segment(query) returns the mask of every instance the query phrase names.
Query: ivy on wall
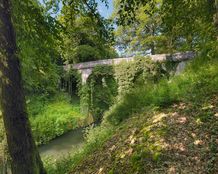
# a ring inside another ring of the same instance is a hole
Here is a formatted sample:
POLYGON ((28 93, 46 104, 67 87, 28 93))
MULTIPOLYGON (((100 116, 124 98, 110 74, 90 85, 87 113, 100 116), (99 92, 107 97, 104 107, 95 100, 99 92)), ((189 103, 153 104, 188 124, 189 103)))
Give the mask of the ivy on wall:
POLYGON ((134 61, 128 62, 124 61, 119 64, 114 66, 110 65, 98 65, 93 69, 92 73, 87 80, 86 84, 81 85, 81 75, 77 72, 73 70, 68 73, 65 77, 69 81, 67 86, 69 91, 73 91, 72 90, 69 84, 72 84, 71 79, 77 79, 77 84, 78 94, 80 97, 81 110, 83 114, 91 114, 96 122, 101 122, 102 118, 105 111, 116 102, 118 102, 121 97, 135 89, 133 88, 138 85, 145 85, 153 83, 157 83, 160 79, 169 77, 171 73, 175 71, 176 64, 167 62, 161 63, 157 62, 153 62, 149 57, 136 57, 134 61))
POLYGON ((116 81, 114 77, 114 70, 113 66, 103 65, 99 66, 96 66, 93 70, 92 74, 89 77, 86 84, 86 92, 88 92, 88 96, 86 93, 86 102, 88 101, 88 108, 89 113, 91 113, 94 118, 95 122, 100 122, 102 118, 102 116, 105 110, 109 109, 109 108, 113 103, 117 94, 117 85, 116 81))
POLYGON ((168 77, 169 75, 169 70, 168 72, 166 65, 165 67, 165 63, 154 62, 148 57, 136 57, 134 61, 130 62, 123 62, 115 66, 115 78, 118 84, 118 88, 119 96, 125 95, 127 93, 131 91, 134 87, 135 86, 142 83, 145 85, 148 83, 155 83, 164 77, 168 77))

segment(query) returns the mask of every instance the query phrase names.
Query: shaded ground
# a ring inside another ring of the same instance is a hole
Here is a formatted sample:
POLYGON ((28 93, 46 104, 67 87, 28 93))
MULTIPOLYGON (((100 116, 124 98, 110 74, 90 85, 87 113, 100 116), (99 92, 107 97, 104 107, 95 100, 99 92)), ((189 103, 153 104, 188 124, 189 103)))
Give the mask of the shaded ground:
POLYGON ((106 142, 104 146, 89 156, 78 166, 72 171, 72 174, 102 174, 106 173, 115 174, 143 174, 147 173, 152 174, 160 174, 164 173, 171 174, 181 173, 188 174, 195 174, 218 173, 218 95, 214 95, 214 96, 204 101, 193 103, 178 103, 171 106, 169 108, 142 114, 132 118, 127 121, 119 128, 114 136, 110 140, 106 142))

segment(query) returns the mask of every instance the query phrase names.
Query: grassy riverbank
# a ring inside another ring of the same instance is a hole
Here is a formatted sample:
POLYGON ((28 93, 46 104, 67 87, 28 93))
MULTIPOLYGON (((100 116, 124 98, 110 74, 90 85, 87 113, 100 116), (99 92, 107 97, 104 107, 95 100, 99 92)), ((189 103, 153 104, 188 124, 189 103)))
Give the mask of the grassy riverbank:
POLYGON ((83 126, 85 118, 85 115, 80 114, 80 108, 79 99, 76 97, 70 98, 67 94, 63 93, 58 93, 60 94, 57 94, 51 98, 47 98, 38 96, 33 96, 29 98, 31 99, 27 99, 28 107, 28 111, 30 118, 30 120, 34 137, 37 144, 45 144, 51 140, 69 131, 77 128, 83 126))

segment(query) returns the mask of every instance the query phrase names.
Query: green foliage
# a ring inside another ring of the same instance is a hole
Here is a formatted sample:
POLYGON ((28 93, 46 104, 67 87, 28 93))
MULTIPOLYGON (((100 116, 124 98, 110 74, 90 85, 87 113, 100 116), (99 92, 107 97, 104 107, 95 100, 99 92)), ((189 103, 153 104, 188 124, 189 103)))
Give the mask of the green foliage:
POLYGON ((45 144, 56 137, 76 128, 83 126, 84 121, 85 117, 80 114, 80 107, 79 103, 77 99, 70 101, 70 98, 68 97, 64 94, 58 94, 50 99, 46 99, 42 97, 41 98, 37 97, 31 97, 29 100, 28 107, 28 111, 30 116, 30 120, 34 137, 37 144, 45 144))
POLYGON ((80 101, 81 111, 82 113, 87 115, 89 113, 90 101, 90 90, 88 86, 89 85, 82 85, 80 89, 79 90, 80 101))
POLYGON ((215 1, 211 1, 203 0, 199 1, 179 0, 153 0, 149 1, 137 0, 120 0, 115 2, 115 11, 114 17, 117 22, 123 26, 118 26, 116 34, 117 44, 122 48, 132 51, 136 54, 146 54, 149 50, 152 53, 167 53, 191 50, 202 50, 207 42, 211 40, 215 40, 217 35, 216 14, 217 5, 215 1))
POLYGON ((15 28, 16 32, 16 36, 18 51, 18 55, 21 60, 22 70, 22 74, 24 81, 24 85, 26 92, 31 93, 37 92, 40 93, 45 92, 53 93, 56 89, 59 77, 58 74, 58 69, 56 63, 56 61, 59 55, 56 49, 57 44, 59 39, 58 36, 59 30, 59 26, 54 18, 48 15, 38 1, 32 0, 25 0, 21 2, 12 0, 13 14, 13 24, 15 28))
POLYGON ((120 98, 124 95, 131 92, 132 90, 136 90, 133 88, 138 85, 149 85, 158 82, 161 78, 169 76, 168 70, 166 64, 167 63, 155 63, 151 61, 148 57, 136 57, 134 61, 130 62, 123 62, 117 65, 113 66, 101 65, 103 66, 96 66, 93 70, 92 74, 89 77, 86 84, 81 87, 80 93, 81 105, 83 110, 90 114, 94 117, 95 121, 100 122, 105 111, 109 109, 114 103, 119 102, 120 98))
POLYGON ((204 57, 199 57, 195 60, 187 67, 185 72, 179 76, 172 77, 170 80, 164 79, 156 84, 140 85, 120 99, 120 101, 110 108, 110 110, 104 115, 108 120, 114 124, 118 124, 122 121, 129 117, 133 114, 145 110, 149 107, 162 107, 170 105, 173 102, 184 100, 193 101, 193 102, 197 100, 199 101, 206 96, 217 92, 218 77, 218 73, 217 69, 218 63, 216 57, 210 59, 208 55, 201 55, 204 57))
MULTIPOLYGON (((105 116, 108 120, 114 124, 118 124, 135 113, 141 112, 156 107, 165 107, 177 101, 185 101, 198 102, 205 99, 205 97, 210 96, 215 93, 217 93, 218 76, 217 65, 218 67, 218 62, 216 58, 216 50, 212 49, 216 47, 216 43, 209 46, 211 49, 194 60, 189 64, 184 73, 178 76, 171 77, 169 80, 165 78, 161 79, 160 71, 153 71, 157 73, 150 73, 143 75, 142 71, 133 71, 133 76, 129 75, 119 75, 121 76, 130 77, 130 79, 134 79, 135 75, 139 75, 137 80, 131 80, 138 85, 133 85, 131 90, 124 95, 118 102, 113 105, 105 116)), ((107 124, 108 127, 93 129, 88 135, 87 145, 78 153, 57 162, 47 161, 47 168, 50 173, 68 173, 84 159, 96 149, 101 147, 104 141, 111 137, 113 131, 111 131, 113 126, 107 124)), ((141 167, 139 162, 146 158, 148 158, 158 164, 162 157, 159 151, 151 146, 154 153, 151 154, 149 151, 140 151, 135 153, 131 161, 135 168, 140 171, 141 167)), ((99 76, 109 74, 108 72, 101 70, 106 68, 101 68, 99 67, 94 77, 90 76, 89 82, 96 76, 99 77, 99 76)), ((208 161, 208 171, 212 171, 214 163, 214 156, 211 156, 210 161, 208 161)), ((202 121, 210 119, 211 115, 210 113, 205 112, 205 114, 199 116, 202 121)), ((120 71, 128 70, 131 71, 130 66, 126 65, 122 65, 120 71)), ((215 143, 212 139, 211 142, 210 149, 216 153, 215 143)), ((167 130, 163 129, 158 133, 162 134, 167 130)), ((147 72, 145 66, 139 66, 147 72)), ((85 90, 89 91, 88 85, 86 86, 85 90)), ((132 64, 129 65, 134 65, 137 61, 132 64)), ((111 75, 115 75, 113 73, 111 71, 111 75)), ((112 169, 110 173, 114 173, 112 169)), ((93 82, 95 84, 94 79, 93 82)))
MULTIPOLYGON (((163 27, 163 31, 165 32, 169 39, 172 50, 185 50, 190 49, 188 50, 195 49, 193 50, 199 49, 202 43, 205 43, 212 39, 215 39, 215 29, 213 25, 213 18, 214 10, 213 3, 215 2, 210 2, 206 0, 198 1, 192 1, 192 2, 185 0, 176 0, 174 1, 168 0, 164 2, 162 8, 163 27), (186 16, 186 18, 183 17, 186 16)), ((205 48, 201 47, 200 49, 205 48)))
POLYGON ((60 23, 65 27, 66 31, 62 32, 63 38, 63 44, 61 47, 61 51, 64 59, 71 63, 85 62, 88 61, 103 59, 113 58, 117 56, 115 49, 113 47, 113 39, 112 28, 107 20, 104 19, 97 13, 93 16, 88 13, 81 11, 76 14, 71 14, 71 16, 67 16, 70 11, 68 4, 63 7, 61 16, 59 18, 60 23))
POLYGON ((153 62, 149 57, 135 57, 135 60, 132 62, 124 62, 115 66, 115 77, 117 81, 118 85, 119 96, 128 93, 132 90, 134 86, 141 84, 142 86, 142 84, 146 85, 148 83, 155 83, 164 76, 168 76, 169 75, 165 67, 164 63, 153 62))
MULTIPOLYGON (((173 77, 169 80, 161 78, 169 75, 164 69, 163 65, 155 64, 139 58, 132 63, 124 63, 114 68, 109 66, 96 67, 85 86, 80 89, 81 101, 94 116, 96 121, 100 121, 105 111, 114 104, 106 114, 105 118, 114 124, 118 124, 133 114, 152 107, 164 107, 176 101, 188 100, 196 102, 218 91, 217 50, 217 45, 212 42, 217 36, 213 26, 214 2, 207 1, 169 0, 163 1, 155 0, 151 1, 133 0, 120 0, 117 5, 120 5, 118 18, 135 17, 136 21, 126 28, 121 28, 118 32, 122 46, 131 47, 133 51, 145 53, 150 49, 156 52, 186 50, 200 50, 203 46, 205 53, 188 66, 185 73, 180 76, 173 77), (120 94, 115 104, 115 99, 116 94, 120 94)), ((60 35, 59 24, 49 13, 49 6, 60 1, 48 1, 44 9, 38 1, 32 0, 17 1, 13 0, 13 22, 16 30, 18 53, 21 58, 23 78, 26 91, 30 93, 54 93, 59 79, 59 71, 56 64, 60 54, 68 61, 72 63, 110 58, 117 56, 113 48, 112 29, 108 21, 104 20, 97 11, 96 1, 76 1, 66 0, 62 1, 64 7, 59 19, 64 29, 60 35), (62 36, 62 42, 58 36, 62 36)), ((74 106, 70 105, 70 99, 61 93, 54 98, 45 99, 49 96, 32 97, 27 101, 33 133, 38 144, 43 144, 56 137, 79 126, 83 117, 80 113, 80 108, 78 102, 73 102, 74 106)), ((113 126, 105 127, 101 126, 93 129, 88 133, 87 144, 81 152, 57 163, 47 165, 48 173, 65 173, 69 171, 89 154, 101 146, 113 133, 113 126)), ((217 154, 216 139, 211 138, 210 149, 213 153, 208 162, 208 172, 212 172, 215 156, 217 154)), ((209 111, 197 116, 203 122, 210 120, 212 116, 209 111)), ((133 163, 149 155, 141 153, 133 158, 133 163)), ((153 160, 158 160, 160 154, 155 154, 153 160)), ((214 136, 218 132, 214 126, 214 136)), ((0 130, 4 129, 1 121, 0 130)), ((0 139, 4 137, 1 130, 0 139)), ((67 78, 75 74, 71 72, 67 78)), ((127 23, 131 23, 127 18, 127 23)))
POLYGON ((91 46, 87 45, 80 45, 76 47, 74 51, 74 55, 73 56, 74 62, 84 62, 88 61, 97 60, 101 59, 101 56, 98 50, 95 48, 91 46))
MULTIPOLYGON (((82 82, 81 75, 77 70, 72 69, 68 72, 63 74, 62 78, 64 78, 61 80, 65 80, 63 81, 68 82, 68 86, 66 87, 65 87, 69 95, 72 96, 77 95, 78 97, 79 93, 79 92, 82 86, 82 82)), ((62 83, 61 85, 63 85, 62 83)))
MULTIPOLYGON (((122 49, 123 48, 131 54, 131 53, 142 54, 146 54, 150 49, 151 53, 151 54, 166 53, 168 52, 167 47, 167 39, 165 35, 161 33, 161 26, 162 22, 161 17, 161 7, 162 1, 160 0, 154 0, 154 4, 147 4, 143 6, 139 6, 139 7, 135 14, 135 19, 131 24, 124 26, 119 25, 115 33, 117 45, 122 49)), ((120 7, 121 2, 117 0, 115 7, 114 16, 112 16, 116 19, 120 16, 116 14, 118 13, 118 11, 117 11, 120 7)))

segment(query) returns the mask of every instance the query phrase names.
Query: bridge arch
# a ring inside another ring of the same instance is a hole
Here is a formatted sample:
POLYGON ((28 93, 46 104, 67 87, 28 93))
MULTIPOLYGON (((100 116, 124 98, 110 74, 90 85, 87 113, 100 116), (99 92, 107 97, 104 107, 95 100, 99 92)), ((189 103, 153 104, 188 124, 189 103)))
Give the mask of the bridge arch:
POLYGON ((113 102, 113 100, 118 93, 118 89, 117 91, 118 86, 114 75, 114 67, 111 65, 98 65, 93 69, 91 74, 88 78, 85 85, 84 86, 88 87, 89 90, 87 91, 89 96, 88 102, 91 110, 88 111, 93 115, 95 122, 101 122, 103 113, 104 111, 109 109, 109 108, 113 102))

